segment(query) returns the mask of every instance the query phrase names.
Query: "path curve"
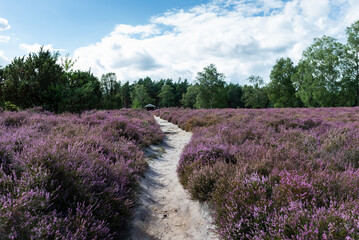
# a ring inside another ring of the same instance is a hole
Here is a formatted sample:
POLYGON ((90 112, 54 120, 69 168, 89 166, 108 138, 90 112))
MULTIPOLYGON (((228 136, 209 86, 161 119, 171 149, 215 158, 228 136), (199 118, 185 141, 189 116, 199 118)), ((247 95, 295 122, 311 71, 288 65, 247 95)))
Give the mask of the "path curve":
POLYGON ((165 136, 163 143, 158 146, 153 146, 147 150, 147 156, 158 156, 153 160, 149 160, 149 168, 145 175, 140 181, 141 195, 139 201, 139 205, 135 210, 134 218, 130 232, 130 240, 157 239, 176 239, 180 240, 191 239, 197 240, 212 239, 218 239, 213 232, 214 227, 211 224, 211 219, 207 205, 191 200, 188 193, 184 190, 177 177, 176 168, 182 151, 191 138, 191 133, 185 132, 175 125, 155 116, 155 119, 160 126, 165 136))

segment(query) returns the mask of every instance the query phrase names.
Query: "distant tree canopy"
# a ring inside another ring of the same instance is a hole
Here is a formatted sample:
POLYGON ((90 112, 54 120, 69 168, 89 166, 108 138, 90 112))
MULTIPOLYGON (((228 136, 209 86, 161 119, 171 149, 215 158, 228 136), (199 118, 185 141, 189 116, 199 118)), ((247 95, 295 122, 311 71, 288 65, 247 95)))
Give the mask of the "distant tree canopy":
POLYGON ((295 68, 293 62, 288 58, 280 58, 274 66, 270 74, 270 82, 267 87, 267 91, 269 99, 273 104, 274 107, 299 107, 299 101, 295 94, 295 89, 291 80, 292 75, 295 73, 295 68))
POLYGON ((131 83, 118 81, 116 74, 111 72, 102 75, 100 80, 89 71, 72 70, 77 61, 66 56, 59 65, 59 53, 52 53, 42 48, 38 53, 31 53, 26 56, 14 58, 8 66, 0 67, 0 106, 9 110, 13 110, 38 107, 55 112, 80 112, 91 109, 141 108, 150 103, 160 107, 213 108, 232 108, 307 107, 359 106, 359 20, 346 28, 347 43, 343 44, 338 42, 335 38, 328 36, 317 38, 303 53, 297 65, 289 58, 281 58, 276 61, 269 76, 270 82, 265 84, 262 77, 253 75, 247 78, 248 84, 242 85, 226 82, 224 74, 219 72, 213 63, 205 67, 198 73, 194 83, 190 84, 187 79, 174 81, 170 79, 162 79, 155 81, 148 77, 139 79, 131 83))
POLYGON ((215 65, 212 64, 202 70, 204 71, 198 73, 196 78, 198 85, 198 93, 196 101, 196 106, 199 108, 222 108, 227 107, 226 104, 225 81, 224 82, 225 77, 223 73, 218 73, 215 65))

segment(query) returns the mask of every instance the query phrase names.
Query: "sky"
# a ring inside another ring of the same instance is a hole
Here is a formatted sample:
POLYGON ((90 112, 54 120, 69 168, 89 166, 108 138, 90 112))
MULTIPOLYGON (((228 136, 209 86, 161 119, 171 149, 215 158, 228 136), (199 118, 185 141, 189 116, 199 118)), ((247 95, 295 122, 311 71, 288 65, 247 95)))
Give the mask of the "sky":
POLYGON ((300 60, 303 51, 313 43, 313 39, 325 35, 333 36, 343 43, 346 41, 345 28, 359 19, 359 0, 196 0, 126 0, 58 0, 54 1, 44 0, 0 0, 0 67, 9 64, 14 57, 23 56, 30 52, 36 52, 42 46, 52 51, 58 51, 63 57, 67 54, 76 60, 75 69, 90 70, 97 76, 110 72, 115 72, 119 81, 133 81, 148 76, 155 80, 163 78, 182 79, 186 78, 190 81, 194 81, 197 73, 210 64, 215 64, 219 72, 225 73, 227 82, 245 84, 249 75, 258 75, 269 81, 270 70, 280 57, 289 57, 296 63, 300 60))

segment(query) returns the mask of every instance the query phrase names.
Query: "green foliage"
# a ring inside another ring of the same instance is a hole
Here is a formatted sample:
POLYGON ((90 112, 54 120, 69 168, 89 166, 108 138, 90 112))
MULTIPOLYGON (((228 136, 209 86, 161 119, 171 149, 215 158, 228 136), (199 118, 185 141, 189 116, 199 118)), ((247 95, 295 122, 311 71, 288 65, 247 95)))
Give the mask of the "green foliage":
POLYGON ((79 71, 72 72, 68 74, 68 83, 64 86, 59 86, 57 93, 58 92, 62 94, 61 101, 59 108, 60 112, 81 112, 85 110, 95 109, 99 107, 99 104, 102 96, 100 83, 96 77, 92 73, 88 72, 84 72, 77 70, 79 71))
POLYGON ((19 107, 18 107, 14 104, 12 104, 12 103, 8 101, 4 103, 4 109, 7 111, 16 111, 20 110, 19 107))
POLYGON ((183 106, 183 107, 188 108, 194 108, 196 103, 197 96, 199 91, 199 87, 196 83, 195 85, 191 85, 187 88, 187 92, 183 94, 181 102, 183 106))
POLYGON ((268 107, 269 101, 265 88, 263 87, 264 83, 263 79, 259 76, 253 76, 253 75, 248 78, 249 82, 253 84, 253 86, 248 85, 244 85, 243 89, 243 93, 242 100, 243 101, 246 108, 264 108, 268 107))
POLYGON ((343 91, 345 96, 350 98, 343 104, 347 105, 351 105, 358 106, 359 104, 359 21, 357 21, 346 29, 346 34, 348 39, 345 51, 345 55, 343 67, 344 76, 343 78, 342 85, 343 91))
POLYGON ((199 86, 198 89, 198 93, 196 101, 196 106, 199 108, 221 108, 226 107, 226 92, 224 91, 225 81, 224 82, 225 77, 223 73, 218 73, 216 68, 214 64, 210 64, 209 66, 204 68, 203 71, 198 73, 196 80, 199 86))
POLYGON ((240 85, 231 83, 226 86, 227 98, 227 104, 229 108, 242 108, 244 107, 244 103, 242 101, 243 89, 240 85))
POLYGON ((68 55, 67 53, 64 59, 61 59, 61 66, 65 72, 72 72, 74 66, 77 61, 77 59, 73 59, 69 57, 69 53, 68 55))
POLYGON ((296 90, 296 96, 300 98, 300 99, 304 104, 305 106, 310 107, 318 107, 319 103, 314 99, 312 87, 314 85, 314 81, 313 72, 314 70, 312 66, 309 62, 302 60, 297 64, 296 71, 291 77, 291 79, 296 90))
POLYGON ((224 74, 218 72, 214 64, 211 64, 198 73, 194 84, 189 84, 187 80, 182 81, 180 77, 176 82, 171 79, 162 79, 155 81, 148 77, 139 79, 133 83, 117 81, 116 73, 103 74, 100 81, 89 72, 78 71, 72 70, 77 60, 71 59, 67 54, 58 65, 59 54, 51 52, 42 48, 39 52, 16 58, 4 68, 0 67, 0 103, 2 107, 7 101, 21 109, 38 107, 55 112, 81 112, 85 110, 95 108, 107 109, 130 108, 140 108, 149 103, 162 107, 215 108, 245 108, 290 107, 324 107, 347 106, 359 106, 359 20, 346 28, 347 44, 342 44, 332 37, 326 36, 315 39, 312 45, 303 52, 303 57, 295 67, 290 58, 280 58, 274 65, 270 75, 270 81, 267 86, 261 77, 252 75, 248 79, 251 84, 242 86, 232 83, 226 84, 224 74))
POLYGON ((58 112, 58 104, 59 100, 56 91, 58 85, 63 85, 65 81, 64 76, 64 72, 61 66, 57 62, 59 54, 57 53, 52 54, 49 50, 45 51, 42 47, 38 53, 30 53, 27 57, 15 58, 4 70, 4 78, 3 91, 4 101, 9 101, 22 108, 28 108, 38 106, 42 106, 48 110, 58 112))
POLYGON ((122 86, 120 93, 121 100, 122 104, 122 107, 127 108, 129 108, 130 107, 132 102, 131 101, 131 87, 128 81, 122 86))
POLYGON ((180 77, 179 80, 174 85, 174 106, 182 106, 181 100, 184 94, 186 93, 189 86, 187 79, 186 78, 183 82, 180 77))
POLYGON ((152 101, 150 98, 146 88, 145 85, 141 84, 136 84, 133 91, 132 92, 131 96, 132 98, 132 108, 142 108, 147 104, 151 103, 152 101))
POLYGON ((101 104, 103 109, 117 109, 121 108, 122 104, 121 99, 122 101, 121 92, 121 85, 118 81, 117 83, 117 78, 115 73, 108 73, 104 75, 102 75, 101 80, 102 100, 101 104))
POLYGON ((168 86, 167 84, 162 86, 161 91, 158 96, 160 99, 160 106, 163 107, 171 107, 173 106, 174 98, 173 88, 169 85, 168 86))
POLYGON ((282 58, 277 61, 272 70, 270 74, 270 83, 268 84, 267 91, 270 100, 274 105, 274 107, 280 107, 278 108, 287 107, 298 107, 299 103, 297 98, 295 95, 295 89, 292 83, 291 78, 295 72, 295 68, 293 62, 288 58, 282 58))
POLYGON ((325 107, 334 106, 338 106, 338 102, 341 86, 340 87, 341 73, 340 69, 341 65, 341 58, 343 54, 343 45, 338 42, 334 38, 326 36, 321 37, 323 38, 316 38, 314 42, 309 48, 304 51, 303 56, 303 60, 309 63, 313 68, 312 77, 313 75, 313 82, 311 85, 309 90, 311 91, 314 99, 320 106, 325 107))

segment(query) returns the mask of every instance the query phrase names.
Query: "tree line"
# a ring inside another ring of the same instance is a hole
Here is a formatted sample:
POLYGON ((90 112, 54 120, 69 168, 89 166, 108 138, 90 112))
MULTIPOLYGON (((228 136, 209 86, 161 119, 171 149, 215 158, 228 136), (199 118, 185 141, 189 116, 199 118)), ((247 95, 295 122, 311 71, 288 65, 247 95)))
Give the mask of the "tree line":
POLYGON ((85 110, 95 109, 141 108, 150 103, 160 107, 217 108, 257 108, 280 107, 326 107, 359 106, 359 20, 346 28, 347 43, 343 44, 329 36, 314 39, 314 43, 304 51, 301 59, 296 66, 290 58, 281 58, 277 60, 271 71, 269 84, 265 84, 261 77, 253 75, 247 79, 250 84, 242 85, 231 83, 226 83, 224 74, 217 71, 215 65, 211 64, 198 73, 194 83, 189 83, 186 79, 182 80, 163 79, 155 81, 148 77, 140 79, 132 83, 118 81, 115 73, 106 73, 99 79, 89 71, 73 70, 74 60, 66 57, 59 63, 59 53, 52 53, 41 48, 39 52, 16 58, 8 65, 0 69, 0 104, 4 109, 12 110, 38 107, 55 112, 81 112, 85 110))

